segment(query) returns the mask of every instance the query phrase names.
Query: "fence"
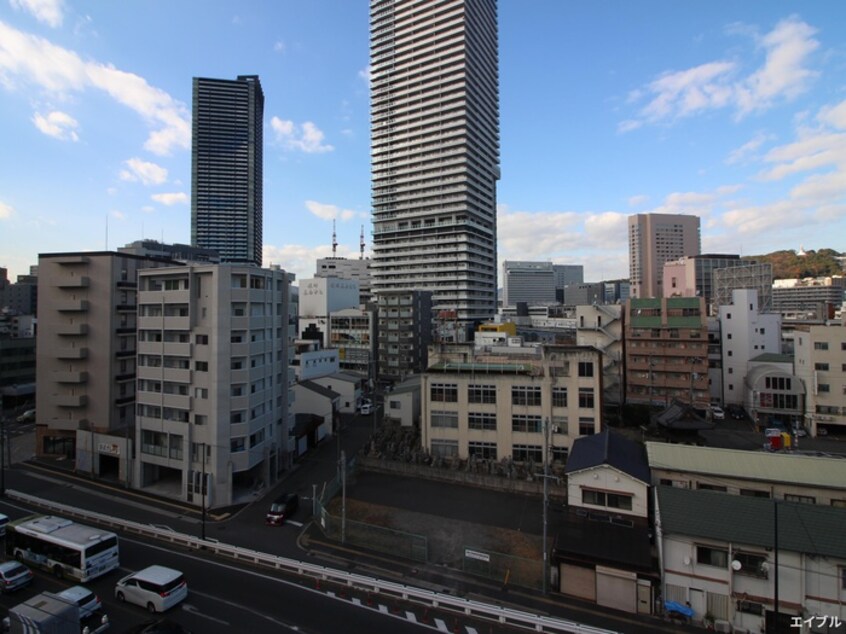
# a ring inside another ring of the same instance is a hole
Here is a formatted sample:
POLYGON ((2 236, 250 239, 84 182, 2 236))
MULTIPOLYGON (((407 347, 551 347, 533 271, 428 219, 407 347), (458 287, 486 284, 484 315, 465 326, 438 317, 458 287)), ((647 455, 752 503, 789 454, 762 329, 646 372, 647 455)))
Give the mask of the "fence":
POLYGON ((481 549, 465 547, 462 568, 464 572, 478 576, 489 578, 500 582, 504 585, 515 585, 538 590, 542 590, 543 580, 543 562, 539 559, 529 559, 481 549))

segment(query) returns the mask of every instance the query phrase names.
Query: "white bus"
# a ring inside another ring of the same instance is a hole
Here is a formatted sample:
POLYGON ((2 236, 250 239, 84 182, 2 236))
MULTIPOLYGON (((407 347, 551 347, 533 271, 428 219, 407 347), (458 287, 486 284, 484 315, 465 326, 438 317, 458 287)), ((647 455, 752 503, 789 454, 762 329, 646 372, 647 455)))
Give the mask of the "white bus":
POLYGON ((119 567, 118 540, 115 533, 79 524, 69 520, 53 516, 34 515, 11 522, 7 525, 6 543, 7 553, 19 561, 29 563, 54 573, 57 577, 66 577, 86 582, 119 567))

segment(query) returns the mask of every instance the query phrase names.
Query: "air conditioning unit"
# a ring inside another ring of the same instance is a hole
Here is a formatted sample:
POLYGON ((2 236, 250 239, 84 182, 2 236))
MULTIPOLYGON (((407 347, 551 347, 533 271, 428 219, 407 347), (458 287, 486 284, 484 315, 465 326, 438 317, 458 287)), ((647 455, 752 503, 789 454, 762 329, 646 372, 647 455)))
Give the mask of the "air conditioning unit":
POLYGON ((719 632, 730 633, 732 630, 731 625, 728 621, 722 620, 715 620, 714 625, 714 631, 719 632))

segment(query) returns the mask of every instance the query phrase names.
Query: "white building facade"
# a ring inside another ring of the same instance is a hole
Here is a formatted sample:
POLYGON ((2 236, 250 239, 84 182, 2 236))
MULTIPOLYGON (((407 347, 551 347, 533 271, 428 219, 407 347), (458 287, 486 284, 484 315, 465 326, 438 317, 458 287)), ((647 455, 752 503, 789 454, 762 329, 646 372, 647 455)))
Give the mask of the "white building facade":
POLYGON ((283 271, 236 265, 190 265, 145 271, 139 277, 138 312, 138 359, 136 405, 136 458, 134 483, 139 488, 198 505, 204 500, 207 507, 229 506, 244 496, 275 482, 280 472, 289 465, 288 446, 289 405, 294 377, 289 356, 294 334, 289 308, 291 275, 283 271))

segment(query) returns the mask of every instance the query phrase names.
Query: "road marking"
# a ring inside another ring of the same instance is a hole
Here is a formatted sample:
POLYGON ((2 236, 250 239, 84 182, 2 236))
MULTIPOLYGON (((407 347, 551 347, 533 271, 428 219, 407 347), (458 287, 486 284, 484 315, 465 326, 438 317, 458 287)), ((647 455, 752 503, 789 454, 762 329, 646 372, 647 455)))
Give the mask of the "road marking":
POLYGON ((383 604, 379 604, 378 607, 379 612, 386 614, 390 613, 389 612, 389 608, 383 604))
POLYGON ((438 631, 447 632, 449 631, 446 624, 442 619, 436 618, 435 617, 434 621, 436 628, 438 631))
POLYGON ((465 626, 466 631, 467 629, 467 634, 477 634, 477 630, 473 627, 469 626, 465 626))
POLYGON ((210 616, 201 611, 193 605, 189 604, 183 604, 183 609, 188 612, 199 616, 214 622, 225 625, 229 625, 231 624, 227 621, 210 616))
POLYGON ((359 598, 355 597, 352 598, 352 603, 357 606, 362 606, 361 600, 359 598))
POLYGON ((334 591, 327 591, 326 594, 330 597, 335 598, 336 596, 336 595, 334 591))
MULTIPOLYGON (((222 603, 234 608, 251 613, 284 628, 295 632, 299 631, 299 626, 284 622, 269 615, 256 612, 251 608, 231 601, 224 600, 217 596, 212 595, 196 591, 192 588, 189 592, 193 595, 197 595, 218 603, 222 603)), ((194 608, 188 611, 201 616, 206 616, 194 608)), ((224 621, 218 621, 221 623, 227 623, 224 621)), ((206 617, 216 621, 211 617, 206 617)), ((185 604, 184 608, 189 607, 185 604)))
POLYGON ((301 522, 300 522, 292 520, 287 520, 286 524, 287 523, 297 527, 301 528, 305 525, 301 522))
POLYGON ((413 623, 417 623, 417 619, 415 614, 414 613, 410 611, 406 611, 405 614, 406 615, 406 619, 413 623))

